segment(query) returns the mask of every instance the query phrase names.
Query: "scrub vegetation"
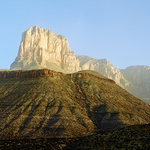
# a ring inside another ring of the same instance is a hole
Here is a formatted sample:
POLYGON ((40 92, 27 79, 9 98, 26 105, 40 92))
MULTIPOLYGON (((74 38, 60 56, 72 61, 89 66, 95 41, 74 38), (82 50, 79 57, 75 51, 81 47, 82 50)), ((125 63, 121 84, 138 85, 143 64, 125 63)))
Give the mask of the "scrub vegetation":
MULTIPOLYGON (((82 71, 71 74, 65 74, 45 69, 40 70, 20 71, 6 71, 0 72, 0 117, 1 115, 0 124, 0 140, 11 140, 49 138, 61 138, 72 139, 88 136, 96 136, 99 140, 102 136, 92 134, 107 132, 115 129, 119 129, 130 125, 145 124, 150 123, 150 106, 132 95, 117 85, 113 80, 109 79, 98 73, 93 71, 82 71)), ((116 130, 118 133, 120 130, 116 130)))

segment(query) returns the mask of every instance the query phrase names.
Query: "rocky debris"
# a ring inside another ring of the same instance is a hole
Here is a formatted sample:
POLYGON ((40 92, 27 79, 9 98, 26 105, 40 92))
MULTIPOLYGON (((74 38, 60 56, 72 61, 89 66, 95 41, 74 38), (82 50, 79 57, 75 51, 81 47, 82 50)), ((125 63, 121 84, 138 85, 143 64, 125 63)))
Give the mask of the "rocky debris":
POLYGON ((45 68, 54 69, 52 68, 51 68, 53 63, 55 70, 57 71, 70 72, 75 72, 80 70, 79 64, 80 64, 79 60, 75 56, 74 52, 70 52, 70 49, 69 44, 67 40, 64 36, 53 33, 51 30, 41 28, 36 25, 26 30, 28 31, 23 32, 21 41, 18 53, 18 55, 15 60, 11 65, 11 69, 16 70, 23 69, 21 70, 34 69, 38 69, 45 68))

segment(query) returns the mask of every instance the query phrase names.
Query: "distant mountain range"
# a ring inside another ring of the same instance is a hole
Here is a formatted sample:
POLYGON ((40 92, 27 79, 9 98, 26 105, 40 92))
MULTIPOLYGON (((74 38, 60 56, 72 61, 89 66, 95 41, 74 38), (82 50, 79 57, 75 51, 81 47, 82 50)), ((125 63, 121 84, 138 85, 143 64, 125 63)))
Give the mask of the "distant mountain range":
POLYGON ((21 41, 18 53, 18 55, 15 60, 11 65, 11 70, 27 70, 47 68, 53 70, 65 73, 71 73, 76 72, 82 70, 93 70, 98 72, 109 78, 114 80, 118 85, 125 89, 132 94, 145 101, 146 102, 150 103, 150 66, 131 66, 120 70, 110 63, 108 59, 98 59, 92 58, 88 56, 75 55, 74 52, 70 52, 69 44, 67 40, 64 36, 53 33, 51 30, 41 28, 36 25, 27 30, 28 31, 23 32, 21 41))

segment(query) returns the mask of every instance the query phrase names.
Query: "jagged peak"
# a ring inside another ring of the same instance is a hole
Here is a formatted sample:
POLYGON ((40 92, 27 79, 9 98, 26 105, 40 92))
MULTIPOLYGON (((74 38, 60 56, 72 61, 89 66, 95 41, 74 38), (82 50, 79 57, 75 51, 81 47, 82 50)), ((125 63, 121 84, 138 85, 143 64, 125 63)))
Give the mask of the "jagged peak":
MULTIPOLYGON (((37 25, 35 25, 31 27, 27 30, 32 29, 41 29, 45 30, 45 29, 37 25)), ((48 28, 47 30, 49 30, 48 28)))

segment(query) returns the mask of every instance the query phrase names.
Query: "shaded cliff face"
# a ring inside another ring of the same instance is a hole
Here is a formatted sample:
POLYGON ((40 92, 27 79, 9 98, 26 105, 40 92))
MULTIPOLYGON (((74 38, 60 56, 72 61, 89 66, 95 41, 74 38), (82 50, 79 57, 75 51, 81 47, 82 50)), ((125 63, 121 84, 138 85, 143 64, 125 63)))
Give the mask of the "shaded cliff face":
POLYGON ((28 69, 34 69, 47 68, 63 72, 72 72, 79 71, 80 69, 79 65, 79 61, 74 54, 74 52, 70 52, 70 49, 69 44, 67 40, 64 36, 56 34, 51 31, 50 30, 41 28, 37 26, 33 26, 22 34, 22 38, 19 49, 17 58, 16 59, 11 65, 11 69, 16 70, 23 69, 27 70, 28 69))
POLYGON ((34 138, 39 137, 65 136, 69 137, 89 135, 97 131, 110 130, 123 127, 128 125, 141 124, 150 122, 150 105, 141 101, 141 100, 135 97, 117 85, 113 80, 109 79, 98 73, 93 71, 82 71, 72 74, 65 74, 45 69, 40 70, 22 71, 6 71, 0 72, 0 113, 1 117, 0 124, 0 134, 2 139, 4 137, 9 138, 16 137, 21 138, 30 137, 34 138))

